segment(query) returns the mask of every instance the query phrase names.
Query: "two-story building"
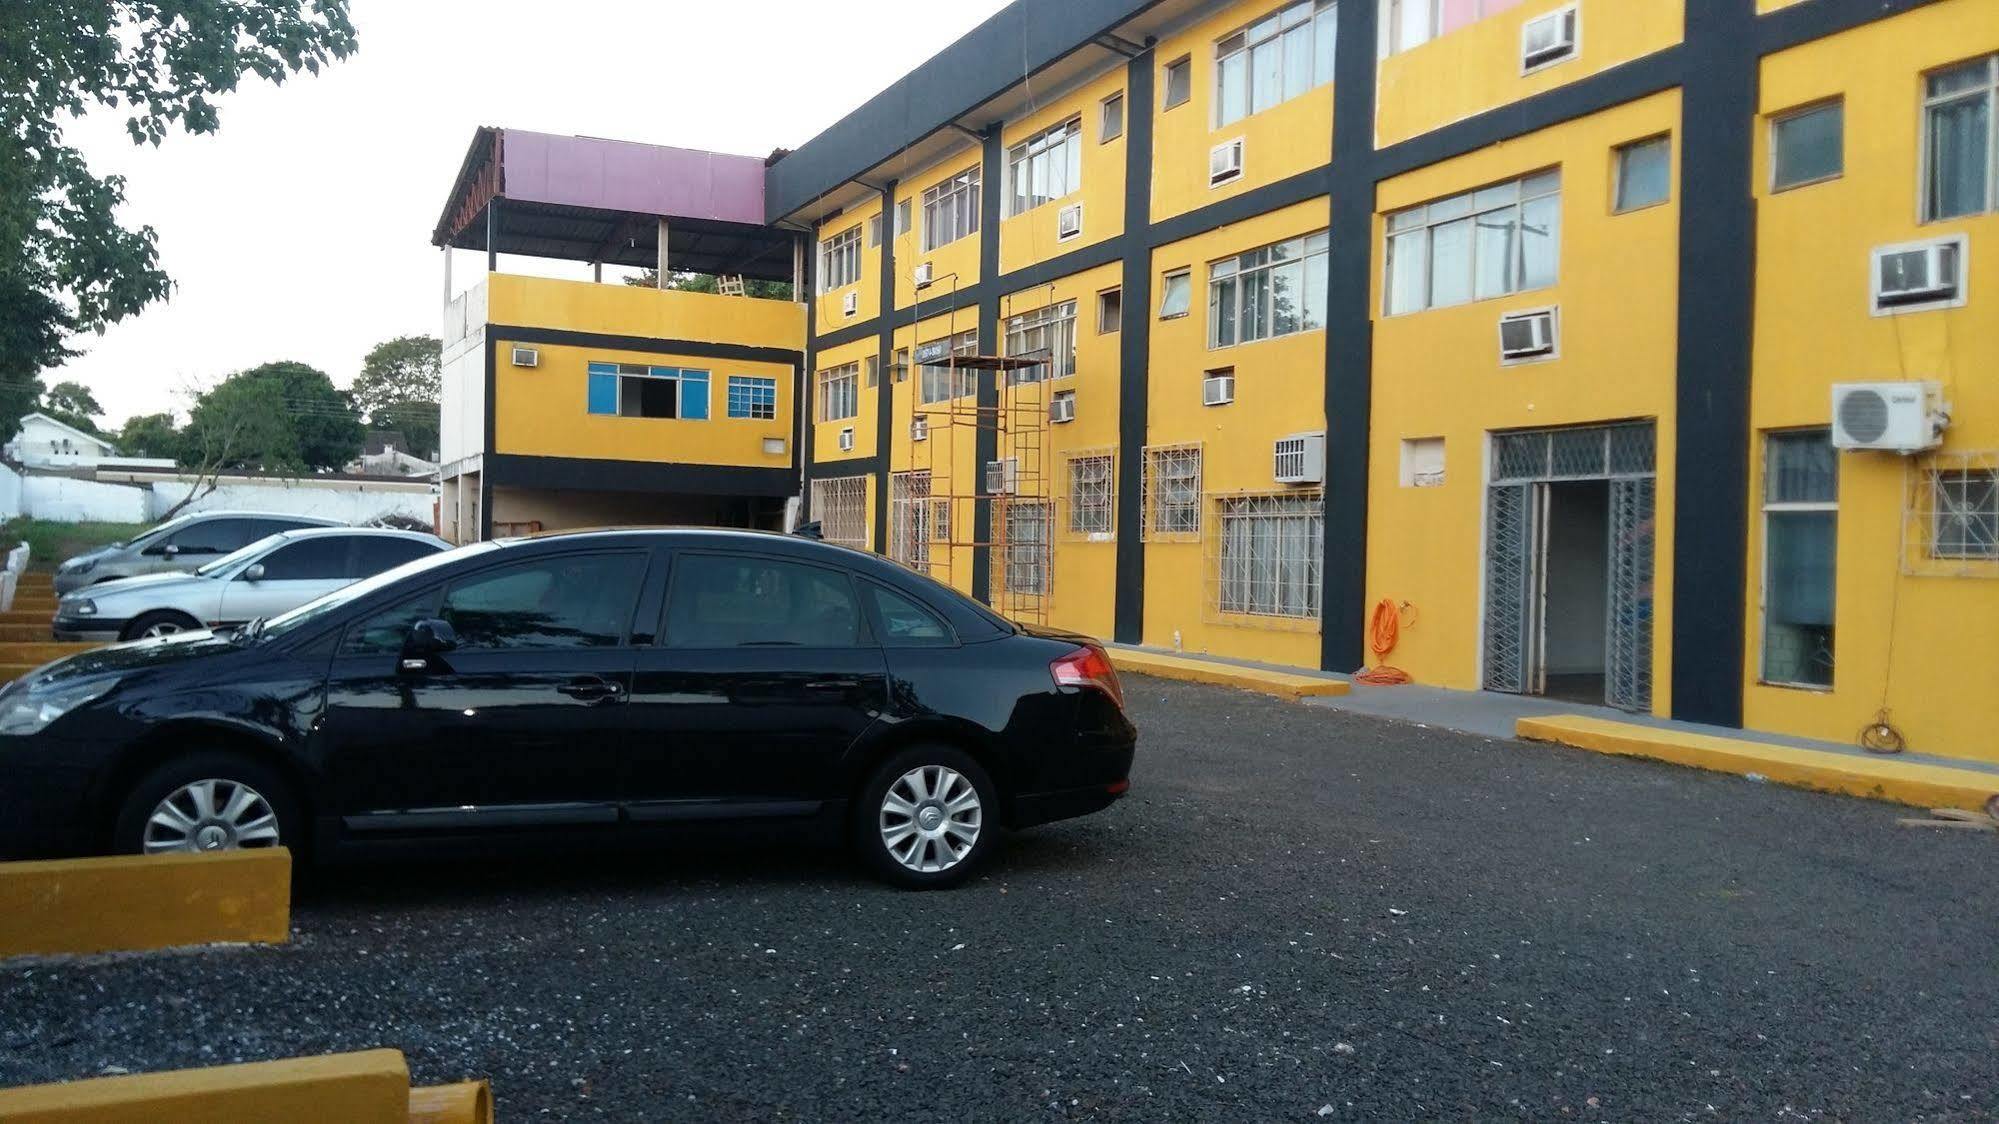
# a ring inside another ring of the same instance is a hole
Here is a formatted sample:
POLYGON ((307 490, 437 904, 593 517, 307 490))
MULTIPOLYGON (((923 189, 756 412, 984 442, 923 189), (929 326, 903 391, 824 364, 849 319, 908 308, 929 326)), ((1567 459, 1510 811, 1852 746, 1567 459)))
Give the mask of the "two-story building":
POLYGON ((830 538, 890 554, 1011 613, 1132 643, 1346 672, 1377 663, 1374 622, 1400 624, 1390 661, 1426 685, 1561 697, 1729 726, 1999 760, 1999 584, 1999 259, 1977 248, 1999 236, 1999 5, 1983 0, 1019 0, 761 174, 762 223, 811 233, 803 247, 796 481, 830 538))

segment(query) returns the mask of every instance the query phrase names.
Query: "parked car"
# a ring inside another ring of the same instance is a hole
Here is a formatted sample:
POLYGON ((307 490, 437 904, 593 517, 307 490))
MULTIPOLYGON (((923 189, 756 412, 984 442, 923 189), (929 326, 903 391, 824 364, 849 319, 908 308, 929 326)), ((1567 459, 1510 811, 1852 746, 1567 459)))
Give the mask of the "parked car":
POLYGON ((349 584, 423 556, 450 549, 449 544, 434 535, 394 530, 315 526, 272 535, 187 573, 154 574, 108 582, 61 596, 52 626, 57 640, 114 642, 169 635, 190 630, 243 624, 257 618, 276 616, 349 584))
POLYGON ((186 572, 276 532, 314 526, 340 526, 340 521, 311 516, 231 511, 206 511, 178 517, 152 528, 129 541, 111 544, 66 560, 58 568, 53 582, 58 595, 110 580, 162 572, 186 572))
POLYGON ((819 826, 844 832, 873 871, 899 885, 929 889, 962 881, 993 848, 999 831, 1095 812, 1126 792, 1136 736, 1106 651, 1086 637, 1012 624, 953 590, 871 554, 772 532, 688 530, 591 532, 478 544, 412 561, 263 622, 228 631, 182 633, 68 657, 0 689, 0 857, 284 846, 333 858, 404 847, 442 851, 512 839, 538 849, 566 840, 639 842, 700 825, 819 826))

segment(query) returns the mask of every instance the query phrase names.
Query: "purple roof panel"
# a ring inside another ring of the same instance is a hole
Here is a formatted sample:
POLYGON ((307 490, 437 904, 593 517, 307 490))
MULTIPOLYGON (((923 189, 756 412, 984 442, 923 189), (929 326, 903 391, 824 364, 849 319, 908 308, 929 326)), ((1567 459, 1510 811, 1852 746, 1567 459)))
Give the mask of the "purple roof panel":
POLYGON ((509 129, 503 132, 502 151, 505 196, 511 199, 654 215, 764 225, 764 161, 755 158, 597 138, 562 136, 509 129))

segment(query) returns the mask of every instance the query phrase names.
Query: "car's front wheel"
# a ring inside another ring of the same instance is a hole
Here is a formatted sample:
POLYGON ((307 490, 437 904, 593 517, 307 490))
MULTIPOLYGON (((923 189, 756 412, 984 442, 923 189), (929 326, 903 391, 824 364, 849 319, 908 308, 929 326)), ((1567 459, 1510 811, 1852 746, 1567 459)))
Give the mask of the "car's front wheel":
POLYGON ((119 854, 193 853, 286 846, 299 850, 303 819, 288 785, 274 770, 249 757, 223 752, 204 752, 170 760, 145 775, 128 793, 114 821, 112 845, 119 854))
POLYGON ((121 640, 127 641, 171 635, 181 632, 200 628, 200 622, 184 613, 168 610, 156 610, 141 615, 128 624, 121 634, 121 640))
POLYGON ((867 866, 886 881, 910 889, 940 889, 958 885, 970 876, 998 842, 997 792, 984 769, 967 753, 950 746, 926 745, 902 750, 881 764, 863 786, 854 817, 855 845, 867 866))

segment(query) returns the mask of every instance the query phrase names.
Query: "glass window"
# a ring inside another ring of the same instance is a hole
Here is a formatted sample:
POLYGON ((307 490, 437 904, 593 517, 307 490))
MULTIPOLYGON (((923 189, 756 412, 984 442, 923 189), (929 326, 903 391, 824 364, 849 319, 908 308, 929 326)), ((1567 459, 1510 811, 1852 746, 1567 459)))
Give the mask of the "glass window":
POLYGON ((1047 378, 1066 378, 1075 374, 1075 336, 1077 301, 1068 301, 1009 318, 1006 328, 1006 356, 1044 358, 1044 362, 1032 367, 1006 372, 1009 385, 1037 382, 1047 378))
POLYGON ((850 419, 858 416, 859 363, 857 362, 819 372, 819 421, 834 421, 850 419))
POLYGON ((1766 440, 1764 495, 1764 619, 1762 678, 1767 682, 1830 688, 1833 674, 1838 460, 1827 430, 1769 434, 1766 440))
POLYGON ((1999 137, 1994 136, 1999 117, 1999 54, 1931 74, 1926 81, 1923 194, 1925 219, 1930 221, 1999 210, 1999 137))
POLYGON ((402 652, 411 627, 418 621, 436 616, 440 590, 433 589, 358 621, 348 627, 338 650, 341 656, 395 654, 402 652))
POLYGON ((922 248, 926 252, 976 233, 979 229, 981 203, 980 169, 975 166, 923 191, 923 229, 922 248))
POLYGON ((1670 137, 1657 137, 1622 146, 1616 151, 1616 181, 1614 210, 1620 213, 1665 202, 1670 196, 1672 157, 1670 137))
POLYGON ((1386 215, 1387 314, 1394 315, 1495 297, 1555 284, 1560 242, 1560 173, 1553 170, 1386 215))
POLYGON ((1172 446, 1147 449, 1145 457, 1142 538, 1148 540, 1177 536, 1197 536, 1201 530, 1202 451, 1199 446, 1172 446))
POLYGON ((861 267, 861 227, 856 225, 820 243, 819 292, 825 293, 859 281, 861 267))
POLYGON ((1215 349, 1324 327, 1328 240, 1324 231, 1247 252, 1210 265, 1209 346, 1215 349))
POLYGON ((1045 501, 1007 499, 1004 503, 1004 579, 1006 592, 1033 595, 1045 595, 1051 592, 1052 567, 1051 562, 1049 502, 1045 501))
POLYGON ((1164 90, 1163 107, 1168 110, 1184 103, 1191 99, 1191 57, 1183 57, 1167 64, 1164 74, 1164 90))
POLYGON ((1319 576, 1324 548, 1323 494, 1315 493, 1230 497, 1219 502, 1218 607, 1224 613, 1307 619, 1320 617, 1321 587, 1319 576))
POLYGON ((1999 559, 1999 472, 1992 469, 1930 470, 1928 477, 1933 515, 1930 556, 1942 559, 1979 560, 1999 559))
POLYGON ((1186 270, 1179 270, 1163 276, 1160 319, 1174 318, 1188 315, 1191 307, 1191 272, 1186 270))
POLYGON ((353 540, 351 536, 337 535, 313 537, 289 543, 266 555, 258 564, 264 569, 260 581, 343 580, 351 576, 349 558, 353 540))
POLYGON ((864 587, 873 603, 882 628, 882 642, 885 647, 930 647, 951 645, 954 638, 947 625, 932 612, 900 594, 867 582, 864 587))
POLYGON ((258 521, 239 518, 218 518, 196 522, 175 533, 164 545, 177 546, 179 554, 190 555, 224 554, 236 550, 265 535, 258 521))
POLYGON ((1772 190, 1780 190, 1836 177, 1843 173, 1843 103, 1836 101, 1776 118, 1771 124, 1772 190))
POLYGON ((1336 41, 1336 4, 1331 0, 1304 0, 1223 39, 1217 44, 1216 125, 1223 127, 1251 113, 1262 111, 1332 81, 1336 41))
POLYGON ((1112 531, 1114 524, 1114 458, 1110 453, 1070 457, 1069 463, 1069 532, 1080 535, 1105 535, 1112 531))
POLYGON ((355 543, 355 558, 352 575, 356 577, 367 577, 400 566, 407 562, 439 552, 439 548, 434 544, 423 540, 389 536, 363 536, 355 543))
POLYGON ((1106 143, 1123 135, 1124 128, 1125 106, 1124 94, 1121 92, 1104 99, 1101 110, 1100 143, 1106 143))
POLYGON ((547 649, 616 646, 624 642, 648 559, 642 553, 561 556, 518 563, 464 578, 448 590, 440 615, 454 628, 463 649, 547 649))
POLYGON ((593 362, 588 364, 587 411, 592 414, 637 418, 705 420, 708 416, 708 371, 646 365, 593 362))
POLYGON ((734 419, 770 420, 775 418, 776 378, 731 375, 727 380, 727 417, 734 419))
POLYGON ((1060 124, 1013 147, 1008 153, 1008 195, 1010 214, 1017 214, 1067 196, 1081 189, 1081 125, 1078 117, 1060 124))
POLYGON ((949 337, 920 344, 915 352, 920 368, 920 401, 927 404, 975 394, 977 374, 975 370, 953 366, 952 359, 975 356, 978 352, 977 330, 969 330, 949 337))
POLYGON ((665 641, 674 648, 795 647, 853 647, 861 641, 860 616, 851 583, 843 572, 781 560, 748 556, 682 554, 675 562, 665 641))

